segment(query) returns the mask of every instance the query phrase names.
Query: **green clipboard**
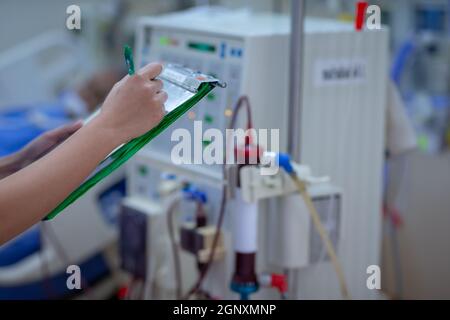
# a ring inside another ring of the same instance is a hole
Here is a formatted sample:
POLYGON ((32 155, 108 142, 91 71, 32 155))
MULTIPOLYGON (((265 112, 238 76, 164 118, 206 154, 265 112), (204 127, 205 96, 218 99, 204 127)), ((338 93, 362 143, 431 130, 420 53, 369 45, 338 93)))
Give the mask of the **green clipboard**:
POLYGON ((53 218, 87 192, 98 183, 122 165, 147 144, 151 141, 194 106, 212 90, 217 86, 224 87, 226 86, 216 78, 176 65, 166 65, 158 78, 162 80, 164 84, 164 89, 168 94, 169 98, 165 105, 166 114, 161 122, 155 127, 147 133, 120 146, 115 150, 102 162, 91 176, 54 209, 48 214, 44 220, 49 220, 53 218))

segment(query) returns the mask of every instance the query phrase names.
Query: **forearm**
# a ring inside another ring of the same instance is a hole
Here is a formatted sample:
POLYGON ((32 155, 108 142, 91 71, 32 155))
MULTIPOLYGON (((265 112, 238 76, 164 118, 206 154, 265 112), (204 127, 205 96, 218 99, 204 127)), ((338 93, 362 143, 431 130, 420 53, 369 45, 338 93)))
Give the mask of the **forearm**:
POLYGON ((156 126, 164 117, 164 104, 167 100, 167 94, 162 90, 163 84, 161 80, 155 80, 162 70, 162 64, 149 64, 143 68, 135 75, 125 77, 115 85, 103 103, 101 113, 87 125, 78 130, 76 126, 72 129, 77 131, 69 138, 50 153, 21 170, 5 178, 0 181, 0 245, 4 242, 23 231, 43 218, 81 184, 104 158, 119 144, 140 136, 156 126))
POLYGON ((77 187, 81 184, 84 180, 96 167, 101 160, 111 152, 118 143, 113 138, 113 134, 104 129, 95 120, 78 131, 71 137, 52 152, 22 170, 7 177, 0 181, 0 244, 4 242, 16 234, 39 221, 54 208, 77 187))

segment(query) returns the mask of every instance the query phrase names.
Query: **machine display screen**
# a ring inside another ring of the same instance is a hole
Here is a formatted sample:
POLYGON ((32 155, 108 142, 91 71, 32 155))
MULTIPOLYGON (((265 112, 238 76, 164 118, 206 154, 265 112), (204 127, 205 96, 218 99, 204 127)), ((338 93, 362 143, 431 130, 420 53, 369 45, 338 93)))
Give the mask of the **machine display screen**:
POLYGON ((216 51, 216 46, 211 44, 199 42, 188 42, 187 44, 188 48, 199 51, 209 53, 215 53, 216 51))

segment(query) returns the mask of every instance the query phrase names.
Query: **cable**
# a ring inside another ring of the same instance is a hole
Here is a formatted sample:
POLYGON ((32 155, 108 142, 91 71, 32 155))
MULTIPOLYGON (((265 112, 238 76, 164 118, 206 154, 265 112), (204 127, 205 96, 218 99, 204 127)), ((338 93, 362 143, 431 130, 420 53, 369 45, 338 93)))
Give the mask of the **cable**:
POLYGON ((182 276, 180 259, 179 250, 179 246, 175 239, 174 220, 173 216, 176 208, 180 203, 181 199, 179 198, 174 199, 168 208, 166 217, 167 219, 167 224, 170 242, 171 244, 174 264, 174 268, 176 288, 176 297, 179 301, 182 297, 182 276))
POLYGON ((249 129, 253 128, 252 118, 251 105, 248 96, 244 95, 239 98, 233 111, 231 121, 230 120, 230 125, 228 129, 234 129, 236 124, 237 118, 238 115, 243 105, 244 106, 245 105, 247 112, 247 129, 249 129))
MULTIPOLYGON (((323 222, 321 223, 325 226, 329 225, 331 223, 333 226, 333 221, 331 221, 332 217, 333 217, 333 213, 335 209, 335 197, 330 197, 330 199, 328 207, 327 214, 323 222)), ((322 246, 321 250, 320 251, 320 255, 318 256, 318 260, 319 262, 324 261, 325 258, 327 254, 326 250, 327 249, 322 246)))
POLYGON ((338 277, 339 282, 342 295, 345 299, 351 299, 346 283, 345 278, 334 248, 332 243, 322 223, 321 222, 320 217, 314 205, 310 196, 307 192, 306 185, 297 175, 294 170, 289 174, 297 188, 305 203, 311 216, 313 222, 315 227, 321 238, 326 248, 331 261, 334 268, 338 277))
POLYGON ((397 86, 400 86, 403 74, 408 60, 417 49, 416 46, 415 39, 411 38, 404 42, 400 47, 396 53, 394 57, 393 62, 391 69, 391 77, 394 82, 397 86))
POLYGON ((225 184, 222 189, 222 198, 219 212, 219 216, 213 241, 210 253, 207 262, 204 267, 201 271, 199 277, 197 281, 192 288, 187 294, 185 298, 187 300, 194 294, 199 291, 208 272, 214 258, 218 242, 220 236, 220 232, 223 222, 226 204, 227 187, 225 184))
MULTIPOLYGON (((222 195, 217 224, 215 233, 209 257, 207 262, 204 267, 201 271, 199 277, 197 281, 192 288, 186 295, 185 299, 189 299, 192 295, 198 292, 201 287, 206 276, 209 270, 215 255, 216 250, 225 213, 228 187, 226 183, 225 183, 222 189, 222 195)), ((242 95, 238 100, 233 110, 232 116, 229 125, 227 129, 233 129, 235 128, 238 115, 243 105, 245 105, 247 112, 247 129, 251 129, 253 126, 252 122, 251 105, 248 96, 242 95)), ((225 156, 223 168, 223 176, 225 179, 226 173, 226 169, 225 165, 226 161, 226 156, 225 156)))

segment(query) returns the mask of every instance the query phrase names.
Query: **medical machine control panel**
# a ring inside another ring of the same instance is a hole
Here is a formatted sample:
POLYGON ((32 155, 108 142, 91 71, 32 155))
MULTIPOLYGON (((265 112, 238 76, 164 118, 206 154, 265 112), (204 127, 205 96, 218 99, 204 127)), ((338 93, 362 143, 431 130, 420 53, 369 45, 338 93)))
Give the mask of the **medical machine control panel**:
MULTIPOLYGON (((143 33, 142 45, 139 49, 139 63, 140 67, 152 61, 179 64, 215 77, 226 83, 228 87, 213 90, 203 100, 147 146, 147 150, 156 156, 160 156, 161 160, 170 161, 171 152, 174 146, 179 143, 179 140, 171 141, 172 134, 176 129, 183 128, 190 132, 192 145, 192 163, 194 163, 194 139, 201 139, 203 148, 210 144, 210 140, 204 138, 204 133, 209 129, 218 129, 224 133, 234 106, 238 99, 241 91, 242 62, 244 57, 244 42, 238 39, 214 37, 205 35, 185 32, 166 28, 146 27, 143 33), (194 133, 194 124, 197 120, 197 129, 194 133)), ((221 172, 221 165, 200 166, 202 171, 211 171, 217 173, 221 172)))

